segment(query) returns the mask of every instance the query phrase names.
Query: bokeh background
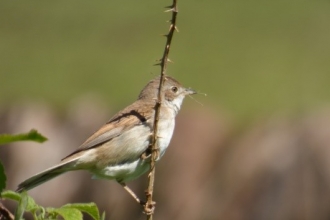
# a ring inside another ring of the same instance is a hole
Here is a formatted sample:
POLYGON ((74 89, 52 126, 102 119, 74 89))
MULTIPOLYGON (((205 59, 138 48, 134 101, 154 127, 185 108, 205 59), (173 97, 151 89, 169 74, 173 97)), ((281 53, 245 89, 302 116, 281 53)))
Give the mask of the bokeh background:
MULTIPOLYGON (((330 94, 329 90, 330 80, 330 2, 326 0, 303 0, 251 1, 237 0, 225 1, 197 0, 183 1, 179 2, 178 28, 180 33, 175 34, 170 57, 174 64, 170 64, 168 73, 186 85, 208 95, 195 95, 193 99, 187 98, 177 120, 177 127, 169 149, 157 168, 155 199, 157 203, 155 219, 169 219, 284 220, 318 220, 330 218, 330 94)), ((0 159, 4 163, 8 177, 8 189, 14 189, 22 180, 54 164, 77 147, 92 133, 117 111, 134 101, 144 85, 159 74, 159 67, 152 66, 161 56, 165 42, 161 35, 167 33, 170 14, 162 12, 171 1, 113 1, 60 0, 56 1, 0 1, 0 133, 20 133, 35 128, 50 139, 45 144, 19 143, 0 148, 0 159)), ((140 208, 119 185, 112 181, 91 180, 88 172, 71 172, 30 191, 32 195, 40 205, 57 207, 70 202, 96 202, 101 210, 106 211, 107 219, 145 219, 140 208)), ((146 186, 146 176, 128 184, 142 197, 146 186)), ((13 211, 15 204, 8 204, 13 211)))

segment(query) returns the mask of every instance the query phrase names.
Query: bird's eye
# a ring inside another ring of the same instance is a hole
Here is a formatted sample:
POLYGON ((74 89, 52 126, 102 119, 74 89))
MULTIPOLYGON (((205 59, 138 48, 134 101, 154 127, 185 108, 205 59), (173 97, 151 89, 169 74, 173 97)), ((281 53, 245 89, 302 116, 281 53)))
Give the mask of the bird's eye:
POLYGON ((174 86, 170 89, 175 93, 178 91, 178 88, 174 86))

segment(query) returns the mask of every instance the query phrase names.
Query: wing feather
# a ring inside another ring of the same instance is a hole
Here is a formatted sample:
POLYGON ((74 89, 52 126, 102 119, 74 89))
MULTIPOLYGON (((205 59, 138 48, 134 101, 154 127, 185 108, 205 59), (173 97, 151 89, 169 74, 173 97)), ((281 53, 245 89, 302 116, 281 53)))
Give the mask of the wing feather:
POLYGON ((78 149, 61 160, 63 160, 76 154, 83 151, 101 146, 105 143, 110 141, 115 138, 121 135, 121 134, 129 129, 131 129, 135 126, 140 125, 144 123, 148 125, 152 129, 153 124, 150 119, 153 117, 153 110, 151 113, 150 110, 154 108, 155 102, 145 103, 142 107, 139 99, 137 101, 132 104, 112 117, 108 122, 86 140, 78 149))

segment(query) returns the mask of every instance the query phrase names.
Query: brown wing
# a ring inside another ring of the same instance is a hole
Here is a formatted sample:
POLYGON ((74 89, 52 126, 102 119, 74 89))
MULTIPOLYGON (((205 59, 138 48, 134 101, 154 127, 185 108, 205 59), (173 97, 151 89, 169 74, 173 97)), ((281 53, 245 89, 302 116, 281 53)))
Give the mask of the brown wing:
MULTIPOLYGON (((114 116, 104 125, 84 142, 78 149, 61 160, 63 160, 79 152, 83 151, 100 146, 103 144, 120 135, 126 130, 143 123, 146 123, 152 116, 150 110, 154 108, 155 102, 149 103, 144 103, 142 106, 141 100, 138 100, 118 113, 114 116)), ((152 130, 152 123, 150 123, 150 127, 152 130)))

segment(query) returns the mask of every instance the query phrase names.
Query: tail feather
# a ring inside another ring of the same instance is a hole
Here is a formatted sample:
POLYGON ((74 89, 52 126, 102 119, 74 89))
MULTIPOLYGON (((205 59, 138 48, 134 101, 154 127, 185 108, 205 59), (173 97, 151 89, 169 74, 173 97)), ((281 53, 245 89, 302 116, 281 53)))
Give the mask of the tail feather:
POLYGON ((60 175, 66 172, 74 169, 72 165, 73 165, 75 161, 69 161, 64 163, 63 163, 50 168, 33 176, 19 184, 17 189, 16 192, 21 192, 25 190, 29 190, 43 183, 60 175))

